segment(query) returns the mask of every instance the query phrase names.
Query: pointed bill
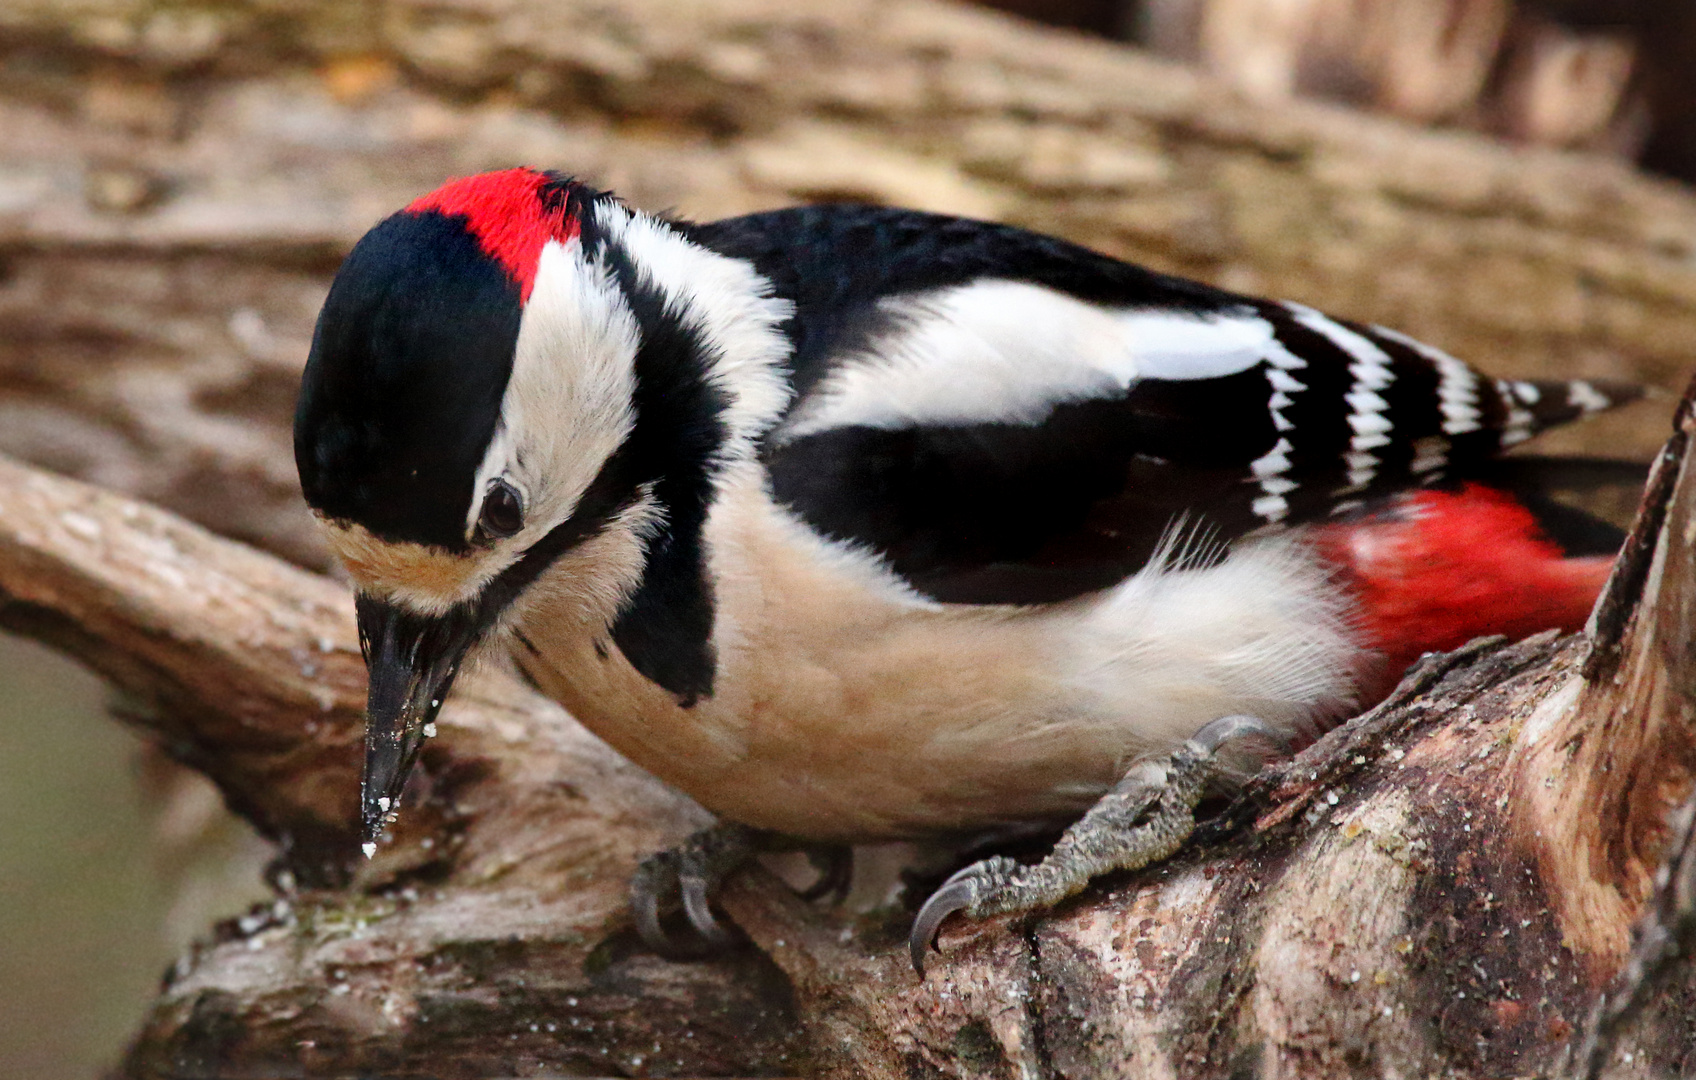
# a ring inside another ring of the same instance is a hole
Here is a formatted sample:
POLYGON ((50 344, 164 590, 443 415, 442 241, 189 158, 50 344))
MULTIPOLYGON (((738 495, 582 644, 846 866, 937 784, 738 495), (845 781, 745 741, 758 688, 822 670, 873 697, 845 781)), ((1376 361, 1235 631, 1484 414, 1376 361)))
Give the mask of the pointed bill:
POLYGON ((479 635, 473 621, 457 608, 441 616, 422 616, 391 602, 363 594, 357 598, 356 611, 369 680, 361 806, 362 847, 368 858, 374 854, 377 838, 391 819, 425 736, 426 726, 432 723, 451 686, 467 651, 479 635))

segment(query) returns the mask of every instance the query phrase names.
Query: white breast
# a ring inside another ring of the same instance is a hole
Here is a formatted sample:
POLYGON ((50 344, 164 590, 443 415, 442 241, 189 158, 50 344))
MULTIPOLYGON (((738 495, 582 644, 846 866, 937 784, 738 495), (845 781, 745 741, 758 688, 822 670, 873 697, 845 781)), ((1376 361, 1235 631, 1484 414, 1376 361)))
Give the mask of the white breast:
POLYGON ((1166 752, 1215 716, 1248 712, 1297 730, 1336 710, 1351 695, 1353 657, 1340 604, 1296 534, 1246 543, 1216 568, 1184 571, 1146 569, 1110 591, 1061 604, 1024 608, 937 604, 913 593, 869 555, 822 539, 770 502, 752 465, 731 478, 707 528, 719 608, 714 696, 685 710, 635 672, 614 649, 602 660, 580 615, 547 603, 528 605, 523 630, 541 655, 516 654, 538 681, 611 745, 720 814, 761 827, 813 838, 869 840, 1076 815, 1140 756, 1166 752))

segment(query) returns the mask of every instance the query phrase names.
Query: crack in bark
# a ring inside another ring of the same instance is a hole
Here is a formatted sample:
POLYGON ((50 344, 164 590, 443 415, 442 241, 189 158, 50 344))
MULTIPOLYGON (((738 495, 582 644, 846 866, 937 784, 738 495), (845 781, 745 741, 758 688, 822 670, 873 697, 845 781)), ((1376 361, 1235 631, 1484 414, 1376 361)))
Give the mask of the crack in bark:
POLYGON ((1038 1006, 1039 990, 1049 979, 1043 971, 1038 919, 1032 918, 1023 921, 1019 932, 1027 955, 1028 987, 1023 1003, 1032 1055, 1040 1071, 1040 1080, 1064 1080, 1053 1060, 1049 1047, 1042 1009, 1038 1006))

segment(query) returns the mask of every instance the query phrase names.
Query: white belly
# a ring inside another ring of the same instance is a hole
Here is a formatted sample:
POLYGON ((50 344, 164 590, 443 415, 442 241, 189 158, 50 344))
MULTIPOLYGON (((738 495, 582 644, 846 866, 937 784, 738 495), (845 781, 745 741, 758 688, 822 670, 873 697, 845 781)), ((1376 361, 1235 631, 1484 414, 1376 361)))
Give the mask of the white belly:
MULTIPOLYGON (((752 481, 732 486, 707 524, 717 601, 715 693, 688 709, 634 671, 615 647, 596 651, 599 622, 573 609, 570 588, 543 589, 525 606, 521 628, 536 652, 520 647, 514 655, 538 683, 613 747, 724 817, 802 837, 862 841, 1074 816, 1119 779, 1131 761, 1168 750, 1215 717, 1244 712, 1297 729, 1336 714, 1350 699, 1361 658, 1345 630, 1346 600, 1292 536, 1248 542, 1217 567, 1190 571, 1145 571, 1111 590, 1059 604, 1020 608, 936 604, 910 592, 872 559, 821 539, 769 503, 752 481)), ((569 576, 578 560, 564 560, 553 573, 569 576)))

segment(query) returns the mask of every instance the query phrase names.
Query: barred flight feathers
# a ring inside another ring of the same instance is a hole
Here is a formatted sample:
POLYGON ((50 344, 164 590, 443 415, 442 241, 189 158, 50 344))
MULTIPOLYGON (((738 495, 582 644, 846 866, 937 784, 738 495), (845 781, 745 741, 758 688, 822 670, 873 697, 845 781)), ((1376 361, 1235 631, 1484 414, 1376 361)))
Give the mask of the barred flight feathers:
POLYGON ((1041 604, 1113 585, 1146 564, 1173 519, 1185 513, 1225 539, 1355 512, 1403 490, 1464 482, 1494 456, 1550 427, 1639 398, 1637 387, 1607 382, 1491 379, 1443 351, 1391 330, 1330 317, 1303 305, 1251 299, 1132 266, 1058 240, 1002 226, 896 210, 817 206, 692 227, 697 241, 752 261, 797 308, 790 322, 792 404, 761 445, 776 497, 821 533, 873 550, 918 591, 945 602, 1041 604))

